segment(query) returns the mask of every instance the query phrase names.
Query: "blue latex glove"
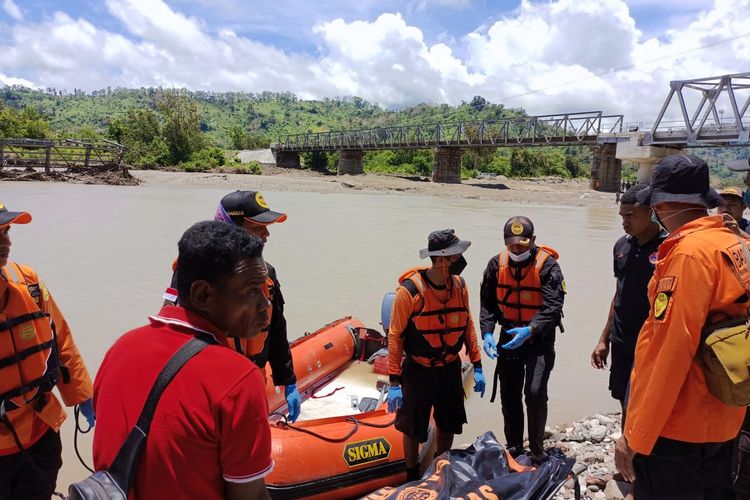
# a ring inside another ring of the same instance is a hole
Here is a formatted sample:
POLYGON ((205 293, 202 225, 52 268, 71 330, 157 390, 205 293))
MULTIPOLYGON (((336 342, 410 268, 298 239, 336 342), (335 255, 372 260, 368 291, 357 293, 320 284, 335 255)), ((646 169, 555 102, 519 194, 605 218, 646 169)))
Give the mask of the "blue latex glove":
POLYGON ((486 381, 483 372, 482 368, 474 368, 474 378, 475 384, 473 388, 474 392, 479 392, 481 397, 483 398, 485 391, 486 385, 486 381))
POLYGON ((387 399, 388 405, 388 413, 394 413, 401 407, 403 403, 403 396, 401 386, 389 386, 388 391, 387 399))
POLYGON ((298 418, 300 413, 301 403, 301 397, 295 383, 285 387, 285 395, 289 411, 289 419, 293 424, 298 418))
POLYGON ((492 359, 497 359, 497 344, 494 338, 492 333, 487 332, 483 334, 484 341, 484 345, 483 347, 486 354, 492 359))
POLYGON ((79 408, 81 412, 85 417, 90 427, 94 427, 96 418, 95 417, 95 413, 93 407, 93 401, 91 398, 79 404, 79 408))
POLYGON ((531 327, 527 326, 523 327, 512 328, 506 332, 514 337, 507 343, 501 346, 504 349, 515 349, 521 346, 531 335, 531 327))

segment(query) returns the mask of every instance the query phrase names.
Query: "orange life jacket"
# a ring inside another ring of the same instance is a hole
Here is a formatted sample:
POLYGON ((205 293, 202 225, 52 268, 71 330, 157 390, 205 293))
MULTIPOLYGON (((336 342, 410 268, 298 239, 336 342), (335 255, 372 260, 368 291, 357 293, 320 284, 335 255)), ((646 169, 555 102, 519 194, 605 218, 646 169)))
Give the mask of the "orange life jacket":
POLYGON ((51 427, 57 427, 65 417, 62 407, 56 397, 49 393, 57 383, 58 375, 61 371, 55 328, 48 315, 41 310, 31 293, 41 293, 38 287, 32 292, 31 288, 40 285, 28 283, 21 268, 17 264, 10 262, 1 270, 8 283, 8 293, 6 305, 0 313, 0 416, 4 416, 0 429, 0 449, 15 448, 16 444, 12 434, 7 427, 11 425, 22 444, 28 443, 32 437, 34 414, 51 427))
POLYGON ((506 320, 518 326, 528 325, 531 320, 541 308, 543 304, 543 298, 541 284, 541 271, 545 262, 548 258, 559 259, 559 253, 554 249, 543 246, 537 246, 535 259, 526 266, 521 268, 511 266, 507 252, 501 252, 499 256, 499 264, 496 294, 499 308, 506 320))
POLYGON ((410 326, 404 330, 404 351, 416 362, 424 366, 441 366, 456 360, 465 341, 465 333, 468 326, 470 312, 464 300, 464 280, 458 276, 451 276, 450 293, 449 298, 444 303, 437 298, 433 289, 424 280, 421 274, 426 268, 413 268, 402 275, 399 280, 401 286, 407 289, 415 299, 415 308, 410 319, 410 326))

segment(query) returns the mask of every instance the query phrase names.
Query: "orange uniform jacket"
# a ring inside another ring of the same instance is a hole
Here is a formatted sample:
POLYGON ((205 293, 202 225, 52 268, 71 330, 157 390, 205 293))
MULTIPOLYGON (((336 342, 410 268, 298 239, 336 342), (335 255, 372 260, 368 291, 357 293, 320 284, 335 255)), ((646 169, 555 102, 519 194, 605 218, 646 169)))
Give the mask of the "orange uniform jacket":
POLYGON ((729 262, 733 262, 743 278, 747 279, 748 268, 736 236, 723 226, 722 216, 706 216, 684 225, 670 235, 660 246, 654 275, 648 287, 648 293, 651 310, 637 340, 625 432, 630 447, 639 454, 649 455, 659 437, 693 443, 722 442, 732 439, 738 434, 746 408, 725 405, 709 392, 701 366, 696 358, 703 328, 707 323, 747 314, 748 303, 744 288, 729 262))
MULTIPOLYGON (((423 300, 420 294, 413 297, 405 287, 399 286, 396 291, 396 295, 393 303, 391 319, 388 335, 389 369, 389 375, 400 376, 401 372, 401 361, 404 350, 404 339, 403 335, 409 326, 413 314, 421 310, 423 300)), ((469 312, 467 325, 464 335, 464 343, 471 362, 477 367, 481 366, 481 355, 477 341, 473 319, 469 312)), ((462 286, 463 302, 468 309, 469 300, 467 286, 462 286)))
MULTIPOLYGON (((57 387, 66 406, 71 406, 81 403, 92 397, 93 392, 91 379, 74 341, 68 325, 56 303, 44 284, 30 267, 9 262, 2 270, 1 280, 5 280, 13 289, 9 293, 20 291, 27 295, 25 304, 38 306, 38 310, 49 315, 48 321, 54 326, 57 338, 57 347, 61 372, 58 376, 57 387)), ((50 428, 58 431, 67 415, 54 393, 49 393, 46 405, 39 411, 34 410, 34 402, 8 412, 8 417, 16 431, 23 446, 27 447, 33 444, 50 428)), ((0 424, 0 455, 7 455, 19 452, 9 431, 4 425, 0 424)), ((5 321, 10 315, 18 317, 20 311, 10 311, 7 302, 0 313, 0 321, 5 321)), ((14 403, 23 398, 14 398, 14 403)), ((23 311, 28 314, 36 311, 23 311)), ((1 357, 10 355, 4 352, 1 357)), ((5 299, 0 299, 0 303, 4 303, 5 299)))

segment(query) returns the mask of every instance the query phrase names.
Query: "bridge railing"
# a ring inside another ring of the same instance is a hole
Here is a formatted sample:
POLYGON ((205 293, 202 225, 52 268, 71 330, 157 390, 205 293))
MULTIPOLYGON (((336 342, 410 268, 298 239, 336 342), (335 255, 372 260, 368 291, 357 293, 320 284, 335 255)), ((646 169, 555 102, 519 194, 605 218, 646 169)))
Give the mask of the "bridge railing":
POLYGON ((401 149, 460 146, 469 147, 483 147, 545 145, 596 144, 600 135, 622 133, 623 115, 604 115, 598 111, 590 112, 544 115, 488 121, 478 121, 385 127, 372 129, 296 134, 279 137, 278 142, 272 146, 275 150, 299 152, 314 151, 401 149))
POLYGON ((123 145, 104 139, 93 140, 73 139, 56 140, 22 139, 0 139, 0 168, 6 167, 25 168, 44 168, 47 173, 54 168, 63 168, 70 169, 95 167, 100 168, 115 168, 121 166, 125 149, 123 145))

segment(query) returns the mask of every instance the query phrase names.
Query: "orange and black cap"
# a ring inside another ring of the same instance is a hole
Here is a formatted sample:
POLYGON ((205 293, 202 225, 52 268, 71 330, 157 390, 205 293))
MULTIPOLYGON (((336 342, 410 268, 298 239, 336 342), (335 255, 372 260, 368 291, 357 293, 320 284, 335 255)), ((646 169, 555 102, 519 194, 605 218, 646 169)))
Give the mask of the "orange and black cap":
POLYGON ((13 212, 9 211, 5 205, 0 201, 0 226, 1 226, 13 223, 16 224, 26 224, 31 222, 32 218, 30 214, 26 212, 13 212))
POLYGON ((270 210, 261 193, 254 191, 238 191, 240 190, 228 194, 222 198, 216 213, 215 219, 233 223, 236 225, 242 225, 244 218, 252 222, 265 225, 284 222, 287 218, 286 214, 270 210))

